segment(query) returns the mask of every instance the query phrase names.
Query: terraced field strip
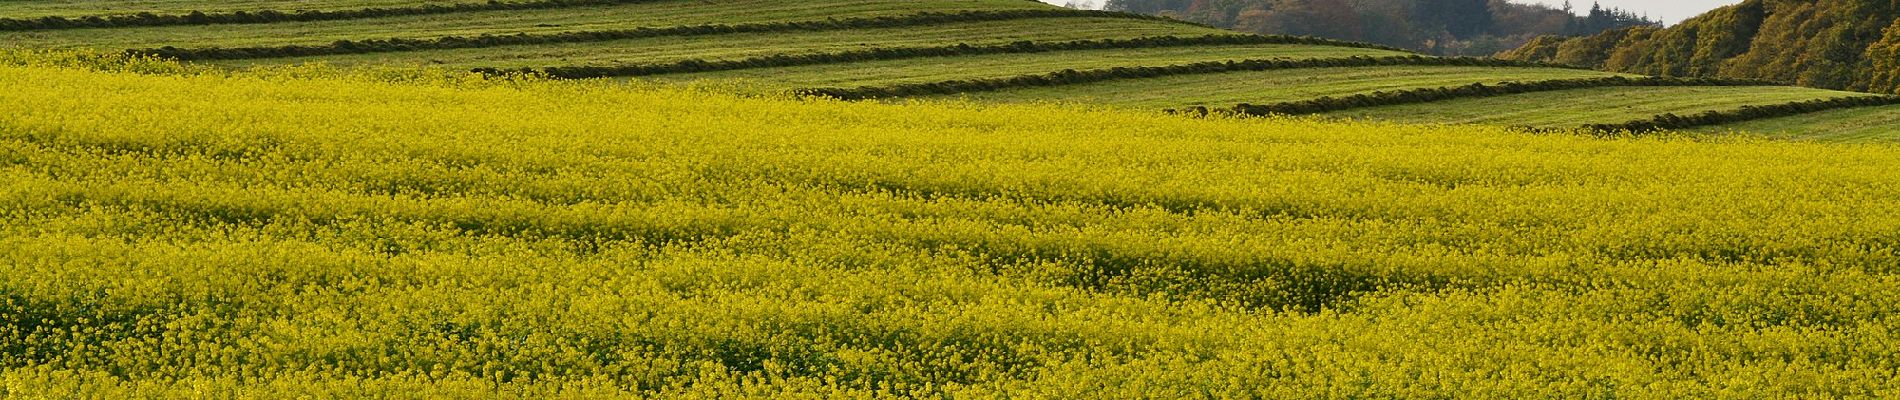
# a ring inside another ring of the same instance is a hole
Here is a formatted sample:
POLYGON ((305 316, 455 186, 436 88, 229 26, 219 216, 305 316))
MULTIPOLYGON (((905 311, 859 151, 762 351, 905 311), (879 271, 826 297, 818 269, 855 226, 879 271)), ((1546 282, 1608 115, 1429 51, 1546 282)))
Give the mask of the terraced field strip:
POLYGON ((1008 54, 910 59, 840 64, 663 75, 646 78, 664 82, 682 82, 702 80, 740 80, 764 89, 797 89, 823 87, 849 87, 936 83, 948 81, 1007 78, 1060 71, 1142 66, 1157 66, 1251 60, 1298 60, 1358 57, 1399 57, 1409 53, 1386 50, 1330 46, 1269 44, 1265 45, 1237 45, 1164 48, 1089 50, 1050 53, 1008 54))
POLYGON ((982 55, 1052 53, 1091 50, 1133 49, 1244 45, 1333 45, 1327 41, 1296 37, 1227 34, 1183 37, 1173 36, 1144 37, 1133 39, 1081 40, 1057 42, 1015 42, 998 45, 978 45, 962 44, 932 47, 885 47, 829 53, 781 54, 734 60, 709 60, 697 59, 659 64, 638 64, 614 66, 589 66, 501 69, 480 67, 476 71, 492 74, 525 73, 540 73, 554 78, 575 79, 656 75, 730 70, 789 67, 942 57, 962 57, 982 55))
POLYGON ((1585 129, 1601 132, 1629 132, 1640 133, 1691 129, 1710 126, 1837 110, 1900 105, 1900 96, 1888 95, 1869 96, 1863 95, 1855 95, 1768 105, 1748 105, 1728 110, 1715 110, 1692 114, 1667 113, 1650 118, 1612 124, 1586 124, 1585 129))
POLYGON ((92 15, 77 17, 50 16, 34 18, 0 17, 0 31, 27 31, 67 29, 202 25, 251 24, 286 22, 360 19, 401 16, 438 15, 477 11, 501 11, 547 9, 645 2, 655 0, 527 0, 454 3, 399 4, 387 6, 339 9, 296 9, 288 11, 275 9, 223 11, 194 10, 181 13, 160 13, 143 12, 132 15, 92 15))
POLYGON ((1900 105, 1889 106, 1850 108, 1696 128, 1695 132, 1718 134, 1757 134, 1772 138, 1808 141, 1857 143, 1864 142, 1891 142, 1900 141, 1900 105))
POLYGON ((126 49, 172 46, 181 48, 286 46, 291 45, 327 45, 338 40, 421 39, 455 36, 534 34, 720 24, 737 24, 911 15, 926 12, 1049 10, 1048 6, 1035 2, 1011 0, 941 0, 879 1, 829 0, 811 1, 753 0, 726 0, 711 2, 696 0, 663 0, 631 4, 539 10, 466 12, 448 16, 409 16, 352 20, 235 25, 212 25, 63 30, 24 32, 0 32, 0 47, 126 49))
POLYGON ((1456 123, 1497 124, 1539 127, 1569 127, 1597 123, 1614 123, 1651 118, 1666 113, 1682 115, 1739 108, 1743 106, 1761 106, 1860 95, 1856 93, 1795 87, 1765 86, 1739 86, 1735 87, 1606 87, 1533 93, 1354 109, 1324 114, 1335 117, 1414 123, 1456 123))
POLYGON ((9 0, 0 2, 0 18, 21 19, 32 19, 46 17, 61 17, 70 18, 94 16, 118 16, 148 13, 163 15, 185 14, 195 11, 210 13, 225 13, 239 11, 277 10, 282 11, 313 10, 325 11, 370 8, 405 7, 434 5, 441 6, 486 2, 473 0, 239 0, 219 1, 197 0, 130 0, 110 1, 88 0, 9 0))
POLYGON ((1473 83, 1492 84, 1513 81, 1535 81, 1603 77, 1616 75, 1597 71, 1561 68, 1467 66, 1376 66, 1369 67, 1314 68, 1297 70, 1243 71, 1158 77, 1148 79, 1108 81, 1073 85, 1019 88, 967 94, 936 96, 947 98, 961 97, 988 102, 1027 102, 1055 100, 1145 108, 1226 107, 1241 103, 1289 102, 1322 97, 1336 97, 1370 92, 1466 85, 1473 83))
POLYGON ((137 53, 183 60, 241 59, 408 52, 422 50, 505 47, 571 43, 584 43, 658 37, 681 37, 724 34, 823 31, 925 26, 959 22, 1088 17, 1114 17, 1154 21, 1158 18, 1133 14, 1063 9, 1037 10, 931 12, 894 16, 872 17, 830 18, 822 20, 780 21, 740 24, 718 24, 532 34, 463 36, 449 36, 420 39, 391 38, 354 41, 342 40, 322 45, 301 45, 224 48, 166 48, 133 50, 137 53))
POLYGON ((1317 58, 1296 60, 1278 59, 1254 59, 1238 61, 1215 61, 1157 66, 1120 66, 1081 70, 1069 69, 1050 73, 1022 75, 1001 78, 958 80, 850 88, 816 88, 800 89, 800 93, 842 99, 862 99, 951 95, 1030 87, 1050 87, 1110 81, 1147 79, 1158 77, 1243 71, 1297 70, 1304 69, 1341 67, 1402 66, 1444 65, 1449 66, 1525 66, 1520 62, 1470 58, 1438 58, 1413 55, 1409 56, 1375 57, 1317 58))
POLYGON ((232 61, 219 62, 234 65, 267 64, 290 64, 321 61, 339 65, 381 64, 429 64, 459 67, 520 68, 576 66, 623 66, 678 62, 690 60, 719 61, 773 56, 861 51, 869 49, 910 48, 957 45, 990 46, 1026 41, 1040 42, 1121 39, 1166 36, 1232 35, 1229 31, 1179 24, 1158 24, 1151 21, 1116 18, 1073 18, 1062 21, 1065 29, 1045 29, 1046 20, 1017 20, 962 22, 914 27, 798 32, 744 33, 735 34, 644 38, 611 41, 470 49, 431 50, 382 54, 362 54, 232 61))
POLYGON ((1514 81, 1491 84, 1475 83, 1464 85, 1371 92, 1338 97, 1327 97, 1268 104, 1239 104, 1225 110, 1240 114, 1258 116, 1287 114, 1294 115, 1314 114, 1372 107, 1427 103, 1443 101, 1596 88, 1625 87, 1706 87, 1773 86, 1773 83, 1748 80, 1693 78, 1671 78, 1615 75, 1593 77, 1522 82, 1514 81))

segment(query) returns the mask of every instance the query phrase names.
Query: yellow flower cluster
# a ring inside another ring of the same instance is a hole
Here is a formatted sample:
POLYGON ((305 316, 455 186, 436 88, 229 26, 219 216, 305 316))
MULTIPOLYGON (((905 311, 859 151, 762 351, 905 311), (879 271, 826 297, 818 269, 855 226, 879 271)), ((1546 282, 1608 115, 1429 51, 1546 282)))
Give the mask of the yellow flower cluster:
POLYGON ((1406 126, 1279 119, 1205 119, 1039 105, 885 104, 731 95, 705 90, 408 73, 346 73, 310 68, 243 73, 194 72, 162 62, 0 55, 0 398, 566 397, 1351 398, 1900 398, 1900 153, 1891 148, 1686 138, 1602 139, 1457 126, 1406 126))

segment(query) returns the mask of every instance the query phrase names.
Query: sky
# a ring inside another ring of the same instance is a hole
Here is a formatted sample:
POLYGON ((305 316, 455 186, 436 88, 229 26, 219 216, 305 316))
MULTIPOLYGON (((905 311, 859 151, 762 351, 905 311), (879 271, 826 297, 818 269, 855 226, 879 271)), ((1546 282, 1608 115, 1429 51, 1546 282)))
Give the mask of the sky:
MULTIPOLYGON (((1598 0, 1606 7, 1622 8, 1642 14, 1646 13, 1652 18, 1659 19, 1670 25, 1721 6, 1740 2, 1740 0, 1598 0)), ((1563 0, 1514 0, 1519 2, 1548 4, 1554 6, 1560 6, 1563 0)), ((1587 10, 1593 0, 1572 0, 1573 6, 1580 11, 1587 10)), ((1067 0, 1042 0, 1046 3, 1063 4, 1067 0)), ((1088 0, 1098 6, 1104 2, 1101 0, 1088 0)))

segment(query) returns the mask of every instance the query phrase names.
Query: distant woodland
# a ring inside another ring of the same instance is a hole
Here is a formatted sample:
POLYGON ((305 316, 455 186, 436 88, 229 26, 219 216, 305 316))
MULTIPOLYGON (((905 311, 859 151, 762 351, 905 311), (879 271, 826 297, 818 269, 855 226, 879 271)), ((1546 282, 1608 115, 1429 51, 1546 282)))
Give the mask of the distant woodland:
POLYGON ((1585 11, 1567 5, 1561 8, 1512 3, 1504 0, 1109 0, 1104 7, 1110 10, 1162 15, 1252 33, 1312 36, 1375 43, 1441 55, 1472 55, 1487 56, 1516 48, 1544 35, 1579 36, 1630 27, 1657 27, 1660 23, 1628 11, 1592 5, 1585 11))
POLYGON ((1703 76, 1769 80, 1812 87, 1900 94, 1900 0, 1750 0, 1713 11, 1669 28, 1641 27, 1617 29, 1579 38, 1545 37, 1499 56, 1510 59, 1555 62, 1621 72, 1669 76, 1703 76))

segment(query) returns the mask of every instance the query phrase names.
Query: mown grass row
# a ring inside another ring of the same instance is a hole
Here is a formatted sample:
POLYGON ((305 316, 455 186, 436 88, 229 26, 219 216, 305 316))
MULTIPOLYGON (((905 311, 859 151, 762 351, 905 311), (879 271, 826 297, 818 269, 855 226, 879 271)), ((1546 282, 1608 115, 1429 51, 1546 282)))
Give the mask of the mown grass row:
MULTIPOLYGON (((616 5, 517 11, 493 11, 458 13, 451 16, 427 15, 329 21, 262 24, 172 26, 11 32, 0 32, 0 47, 39 48, 82 48, 113 50, 157 48, 254 47, 297 45, 326 45, 340 39, 354 40, 399 38, 430 39, 445 36, 508 35, 520 33, 550 34, 567 32, 721 24, 740 24, 910 15, 922 12, 950 12, 982 10, 1047 9, 1042 3, 1014 0, 919 0, 903 1, 819 0, 793 2, 778 0, 659 0, 616 5)), ((402 5, 401 0, 319 0, 309 8, 341 9, 356 4, 402 5)), ((1162 27, 1178 27, 1185 31, 1219 32, 1211 28, 1188 29, 1186 24, 1155 24, 1162 27)), ((279 0, 244 0, 275 6, 279 0)), ((467 0, 431 0, 439 5, 467 0)), ((233 8, 238 9, 281 9, 281 7, 233 8)), ((254 3, 219 6, 244 7, 254 3)), ((188 0, 141 0, 167 2, 188 0)))
POLYGON ((1584 70, 1544 68, 1437 66, 1380 66, 1306 69, 1292 73, 1282 71, 1235 72, 1094 83, 1081 85, 1016 89, 935 97, 946 99, 964 99, 981 102, 1031 102, 1054 101, 1125 107, 1149 110, 1187 109, 1195 107, 1228 108, 1240 103, 1265 104, 1354 95, 1371 92, 1458 86, 1480 83, 1490 84, 1604 77, 1618 74, 1584 70))
POLYGON ((445 5, 427 4, 408 7, 379 7, 343 10, 305 10, 289 11, 267 10, 209 13, 198 11, 181 14, 158 14, 147 12, 127 15, 67 17, 53 16, 26 19, 0 18, 0 31, 22 31, 68 29, 140 27, 194 25, 246 24, 325 21, 403 16, 438 15, 480 11, 502 11, 531 10, 649 2, 654 0, 544 0, 513 2, 491 0, 486 2, 445 5))
POLYGON ((1815 142, 1856 143, 1890 143, 1900 140, 1900 111, 1900 106, 1882 106, 1848 108, 1789 116, 1746 121, 1701 127, 1689 130, 1697 133, 1723 135, 1736 134, 1756 135, 1771 138, 1815 142))
POLYGON ((862 17, 819 20, 731 24, 722 24, 568 32, 541 34, 523 33, 507 35, 449 36, 428 39, 396 38, 366 40, 341 40, 325 45, 292 45, 253 47, 161 48, 128 50, 130 54, 146 55, 190 61, 298 57, 510 46, 592 42, 673 36, 887 28, 930 25, 947 23, 1049 18, 1102 17, 1165 21, 1172 21, 1165 18, 1127 13, 1063 9, 1031 9, 1023 10, 940 12, 926 12, 902 16, 862 17))
MULTIPOLYGON (((214 63, 233 66, 289 65, 318 62, 334 65, 436 65, 447 68, 470 69, 484 68, 502 70, 553 67, 651 65, 693 60, 722 61, 790 54, 818 54, 884 48, 925 48, 967 44, 971 46, 997 46, 1020 42, 1055 42, 1135 39, 1166 36, 1188 37, 1235 34, 1230 31, 1116 18, 1069 18, 1062 21, 1066 29, 1057 30, 1043 29, 1044 20, 987 21, 912 27, 831 31, 753 33, 681 37, 660 37, 613 41, 550 45, 420 51, 414 52, 218 61, 214 63)), ((875 62, 849 63, 855 69, 875 62)))
POLYGON ((1689 115, 1667 113, 1648 119, 1609 124, 1590 124, 1583 126, 1583 130, 1601 133, 1648 133, 1677 130, 1792 116, 1820 112, 1855 108, 1900 105, 1900 96, 1849 96, 1761 106, 1750 105, 1731 110, 1718 110, 1689 115))
POLYGON ((1527 93, 1605 87, 1640 86, 1768 86, 1774 83, 1760 81, 1712 78, 1612 77, 1552 80, 1532 82, 1506 82, 1489 85, 1478 83, 1463 86, 1384 91, 1338 97, 1324 97, 1308 100, 1259 105, 1241 103, 1230 109, 1210 111, 1204 108, 1171 111, 1205 115, 1211 111, 1253 116, 1317 114, 1358 108, 1433 102, 1454 99, 1488 97, 1527 93))
POLYGON ((1261 59, 1236 61, 1216 61, 1149 67, 1120 67, 1084 70, 1067 70, 1050 73, 999 78, 959 80, 851 88, 813 88, 797 90, 801 94, 849 100, 953 94, 1001 90, 1015 88, 1070 85, 1126 79, 1137 79, 1179 75, 1248 71, 1341 67, 1392 66, 1481 66, 1504 67, 1546 67, 1545 65, 1513 61, 1473 58, 1444 58, 1413 55, 1409 56, 1377 57, 1358 56, 1338 58, 1295 60, 1261 59))
POLYGON ((1787 86, 1622 86, 1525 93, 1499 96, 1460 98, 1432 102, 1356 108, 1315 115, 1341 119, 1430 124, 1482 124, 1499 126, 1576 129, 1588 124, 1613 123, 1649 119, 1664 114, 1688 115, 1712 111, 1731 110, 1746 106, 1764 106, 1858 95, 1854 93, 1787 86))
POLYGON ((475 72, 500 76, 515 74, 538 74, 556 78, 573 79, 637 76, 815 65, 917 58, 1052 52, 1082 50, 1126 49, 1215 45, 1284 44, 1333 46, 1400 51, 1382 46, 1307 37, 1247 35, 1206 35, 1191 37, 1166 36, 1123 39, 1083 40, 1056 42, 1021 41, 999 45, 974 45, 963 43, 948 46, 881 48, 825 53, 801 54, 782 54, 733 60, 714 60, 698 59, 664 63, 614 66, 577 66, 530 68, 475 68, 475 72))

